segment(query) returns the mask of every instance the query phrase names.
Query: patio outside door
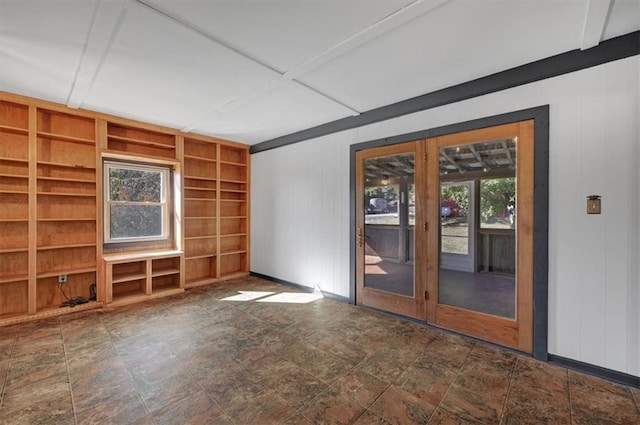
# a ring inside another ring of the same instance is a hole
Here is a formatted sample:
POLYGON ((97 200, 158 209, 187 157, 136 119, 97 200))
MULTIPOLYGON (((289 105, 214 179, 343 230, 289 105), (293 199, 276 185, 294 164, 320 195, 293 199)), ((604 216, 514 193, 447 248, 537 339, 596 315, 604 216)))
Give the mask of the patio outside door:
POLYGON ((423 263, 422 251, 414 248, 421 245, 423 231, 416 232, 416 223, 425 221, 421 218, 421 200, 416 195, 422 192, 422 167, 416 168, 416 159, 425 156, 420 154, 423 144, 418 141, 386 147, 368 149, 357 153, 357 177, 356 236, 357 254, 356 303, 423 320, 425 316, 424 280, 421 269, 414 266, 423 263))

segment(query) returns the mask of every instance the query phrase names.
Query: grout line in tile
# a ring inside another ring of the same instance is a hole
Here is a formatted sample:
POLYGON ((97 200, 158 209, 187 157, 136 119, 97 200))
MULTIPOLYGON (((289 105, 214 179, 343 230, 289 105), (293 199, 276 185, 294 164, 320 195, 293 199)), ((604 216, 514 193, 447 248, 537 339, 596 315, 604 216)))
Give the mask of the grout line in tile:
POLYGON ((67 353, 67 349, 65 339, 62 330, 62 326, 59 322, 61 338, 63 348, 67 377, 69 384, 69 394, 71 401, 71 403, 73 414, 74 423, 77 424, 77 415, 74 397, 74 395, 71 377, 69 369, 69 359, 67 353))
POLYGON ((0 409, 2 409, 7 385, 9 377, 9 373, 11 369, 11 366, 16 343, 17 343, 17 333, 14 333, 13 340, 9 354, 7 368, 0 393, 0 409))
POLYGON ((569 410, 570 416, 570 420, 571 424, 574 424, 573 400, 572 396, 571 387, 571 378, 569 369, 564 369, 566 370, 567 378, 567 388, 569 400, 570 412, 569 410))
POLYGON ((510 395, 511 391, 512 384, 515 376, 515 372, 517 368, 517 366, 520 360, 520 356, 516 356, 516 360, 514 363, 513 368, 510 374, 510 376, 509 383, 507 387, 507 391, 503 404, 502 411, 500 415, 499 421, 499 425, 504 423, 504 417, 506 410, 507 403, 510 395))
MULTIPOLYGON (((451 381, 451 382, 446 391, 441 398, 434 410, 434 414, 442 404, 443 400, 444 400, 454 384, 457 379, 460 375, 473 351, 477 347, 477 343, 474 342, 472 347, 464 360, 458 370, 455 377, 451 381)), ((430 423, 433 418, 433 413, 430 419, 428 423, 430 423)), ((449 412, 452 413, 454 412, 449 412)))

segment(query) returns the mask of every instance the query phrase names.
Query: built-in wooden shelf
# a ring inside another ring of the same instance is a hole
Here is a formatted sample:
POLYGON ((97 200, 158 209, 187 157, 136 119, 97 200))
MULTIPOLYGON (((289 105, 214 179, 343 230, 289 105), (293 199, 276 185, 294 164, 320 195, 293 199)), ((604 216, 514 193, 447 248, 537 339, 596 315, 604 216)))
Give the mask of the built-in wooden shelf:
POLYGON ((95 145, 95 140, 77 137, 60 134, 41 131, 37 131, 37 137, 45 139, 56 140, 73 143, 91 145, 95 145))
POLYGON ((97 195, 95 194, 74 193, 56 192, 37 192, 38 197, 39 196, 56 196, 77 197, 94 197, 97 195))
POLYGON ((94 243, 88 243, 84 244, 71 244, 57 245, 53 245, 41 246, 37 247, 37 251, 41 251, 59 249, 77 248, 90 247, 94 247, 97 245, 94 243))
POLYGON ((158 142, 149 141, 127 137, 113 135, 109 135, 108 139, 127 143, 132 144, 157 148, 171 150, 175 149, 175 146, 158 142))
POLYGON ((0 161, 12 162, 19 163, 27 164, 29 163, 28 159, 17 158, 11 157, 0 156, 0 161))
POLYGON ((214 159, 190 155, 185 154, 184 157, 186 159, 191 159, 206 162, 212 163, 216 163, 217 161, 218 160, 214 159))
POLYGON ((206 258, 216 257, 216 254, 215 254, 207 253, 209 254, 191 255, 185 257, 186 260, 190 260, 206 258))
POLYGON ((0 325, 96 308, 126 304, 183 292, 185 287, 194 287, 238 276, 246 276, 249 269, 249 207, 250 147, 204 136, 183 134, 175 130, 85 111, 72 110, 63 106, 0 92, 0 233, 0 325), (182 187, 182 199, 175 199, 175 205, 187 206, 181 213, 185 218, 176 224, 175 234, 181 237, 170 246, 181 248, 155 251, 104 253, 102 207, 103 181, 102 162, 104 158, 163 164, 173 168, 176 187, 182 187), (66 299, 58 284, 60 274, 68 275, 68 281, 63 288, 68 297, 90 297, 90 285, 97 284, 97 300, 72 307, 60 307, 66 299))
POLYGON ((96 266, 88 264, 86 265, 78 264, 74 264, 74 268, 67 268, 45 272, 39 273, 35 276, 39 279, 50 277, 56 277, 62 274, 70 275, 71 274, 78 274, 96 272, 96 266))
POLYGON ((29 277, 27 273, 23 273, 25 274, 21 274, 6 276, 0 276, 0 284, 11 282, 26 281, 29 277))
POLYGON ((77 169, 90 169, 95 170, 96 168, 95 166, 91 166, 83 164, 71 163, 61 163, 57 162, 43 161, 40 160, 36 162, 39 165, 53 166, 53 167, 77 169))
POLYGON ((9 190, 0 189, 0 193, 4 194, 23 195, 28 195, 28 191, 9 190))
POLYGON ((185 237, 186 240, 191 240, 208 239, 212 239, 218 237, 215 235, 201 235, 199 236, 195 236, 185 237))
POLYGON ((234 162, 230 161, 220 161, 221 164, 225 164, 230 165, 242 167, 247 167, 247 164, 243 163, 234 162))
POLYGON ((17 134, 28 135, 28 129, 6 125, 0 125, 0 131, 5 132, 7 132, 17 134))

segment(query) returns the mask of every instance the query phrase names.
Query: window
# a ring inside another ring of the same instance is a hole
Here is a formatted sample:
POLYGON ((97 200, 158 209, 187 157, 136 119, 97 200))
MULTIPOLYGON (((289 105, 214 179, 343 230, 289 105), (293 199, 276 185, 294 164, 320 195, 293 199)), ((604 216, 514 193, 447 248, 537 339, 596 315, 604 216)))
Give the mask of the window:
POLYGON ((105 161, 104 165, 105 199, 104 209, 105 213, 104 238, 105 243, 138 242, 165 240, 169 238, 170 230, 170 214, 169 210, 170 192, 170 168, 152 165, 141 165, 133 163, 105 161))

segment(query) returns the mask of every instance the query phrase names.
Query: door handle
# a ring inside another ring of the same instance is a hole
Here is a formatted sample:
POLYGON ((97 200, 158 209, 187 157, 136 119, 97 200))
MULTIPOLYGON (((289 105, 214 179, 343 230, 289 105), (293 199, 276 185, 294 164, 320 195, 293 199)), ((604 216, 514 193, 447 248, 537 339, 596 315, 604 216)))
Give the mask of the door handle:
POLYGON ((363 228, 358 227, 356 235, 357 244, 358 248, 362 248, 364 241, 364 235, 362 229, 363 228))

